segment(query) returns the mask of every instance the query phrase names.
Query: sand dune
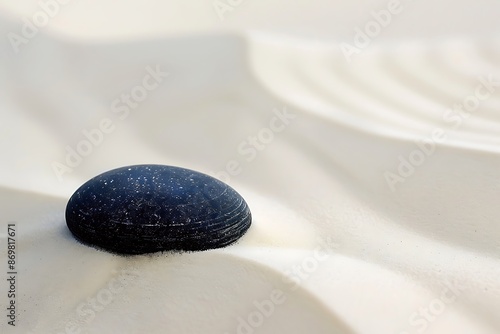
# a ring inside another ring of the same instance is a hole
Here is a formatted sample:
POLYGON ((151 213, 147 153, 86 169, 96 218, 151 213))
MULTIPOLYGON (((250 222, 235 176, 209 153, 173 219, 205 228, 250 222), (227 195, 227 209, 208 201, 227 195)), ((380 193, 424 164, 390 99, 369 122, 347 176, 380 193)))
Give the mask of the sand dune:
MULTIPOLYGON (((15 329, 1 321, 2 333, 352 333, 498 333, 500 300, 499 266, 500 212, 497 202, 500 183, 499 135, 500 75, 498 42, 459 39, 445 43, 390 43, 368 49, 349 64, 336 45, 286 39, 256 33, 195 35, 111 43, 72 41, 56 34, 42 33, 16 56, 2 56, 1 144, 4 162, 0 175, 2 216, 0 236, 4 242, 7 222, 16 222, 18 258, 18 317, 15 329), (240 242, 225 249, 206 252, 125 257, 115 256, 77 243, 66 228, 64 217, 65 202, 78 186, 98 173, 120 166, 141 163, 157 163, 182 166, 221 177, 246 198, 254 217, 253 226, 240 242), (131 95, 152 71, 169 74, 157 78, 158 85, 133 107, 122 101, 122 94, 131 95), (114 129, 97 137, 87 156, 77 153, 83 141, 92 142, 84 133, 96 133, 105 118, 114 129), (457 103, 470 103, 468 114, 450 110, 457 103), (239 170, 232 175, 226 166, 229 161, 237 161, 239 170), (473 105, 478 85, 483 98, 473 105), (435 129, 441 130, 440 141, 432 140, 435 129), (55 162, 68 167, 64 172, 54 167, 55 162), (253 146, 251 137, 257 137, 259 146, 253 146)), ((4 246, 0 251, 2 261, 8 257, 4 246)), ((0 306, 5 310, 7 298, 2 295, 0 306)), ((0 291, 6 291, 7 281, 1 280, 0 291)))

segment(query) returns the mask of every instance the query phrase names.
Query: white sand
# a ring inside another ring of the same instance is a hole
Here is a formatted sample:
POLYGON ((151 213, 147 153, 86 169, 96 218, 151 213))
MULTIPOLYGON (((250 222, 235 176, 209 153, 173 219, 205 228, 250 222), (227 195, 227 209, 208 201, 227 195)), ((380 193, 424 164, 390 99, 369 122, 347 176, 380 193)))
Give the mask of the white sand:
MULTIPOLYGON (((3 162, 0 175, 1 222, 0 241, 1 276, 6 277, 7 222, 17 222, 17 327, 7 326, 7 279, 0 280, 1 333, 356 333, 498 333, 500 329, 500 263, 498 259, 500 240, 500 145, 500 85, 464 118, 451 122, 446 110, 474 95, 481 78, 495 77, 500 82, 500 45, 492 39, 453 38, 438 42, 395 41, 373 45, 348 64, 337 45, 259 33, 196 33, 176 36, 147 34, 131 41, 114 36, 114 25, 106 41, 95 42, 92 33, 82 39, 74 39, 56 29, 66 26, 61 15, 52 29, 39 34, 15 56, 6 45, 0 55, 0 131, 3 162), (239 243, 223 249, 198 253, 119 257, 76 243, 63 221, 66 202, 79 185, 97 174, 119 166, 142 163, 178 165, 211 174, 226 170, 226 164, 234 159, 242 170, 228 182, 245 197, 255 217, 252 227, 239 243), (413 141, 428 138, 438 128, 447 135, 404 182, 397 183, 393 192, 384 178, 385 171, 397 173, 400 155, 407 159, 419 147, 413 141), (98 128, 104 118, 115 126, 70 173, 57 176, 52 167, 54 161, 65 163, 67 145, 74 150, 85 138, 81 131, 98 128), (150 67, 170 73, 124 120, 111 110, 113 101, 142 83, 150 67), (293 116, 262 150, 240 154, 237 146, 251 147, 246 138, 260 134, 284 109, 293 116)), ((18 30, 18 21, 13 13, 0 26, 5 31, 18 30)), ((70 31, 87 31, 73 22, 66 25, 70 31)))

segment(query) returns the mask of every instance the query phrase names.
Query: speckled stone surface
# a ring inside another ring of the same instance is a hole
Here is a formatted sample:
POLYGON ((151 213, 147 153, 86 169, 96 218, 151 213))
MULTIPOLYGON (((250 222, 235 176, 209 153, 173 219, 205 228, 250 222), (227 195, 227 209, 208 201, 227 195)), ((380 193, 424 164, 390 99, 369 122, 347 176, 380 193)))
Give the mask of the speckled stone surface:
POLYGON ((84 243, 96 246, 116 253, 129 254, 139 254, 167 250, 183 250, 187 251, 204 250, 222 247, 235 242, 247 231, 251 224, 251 213, 245 200, 233 189, 224 183, 212 177, 192 170, 176 167, 160 165, 137 165, 115 169, 96 176, 81 186, 71 197, 66 208, 66 220, 68 227, 75 237, 84 243))

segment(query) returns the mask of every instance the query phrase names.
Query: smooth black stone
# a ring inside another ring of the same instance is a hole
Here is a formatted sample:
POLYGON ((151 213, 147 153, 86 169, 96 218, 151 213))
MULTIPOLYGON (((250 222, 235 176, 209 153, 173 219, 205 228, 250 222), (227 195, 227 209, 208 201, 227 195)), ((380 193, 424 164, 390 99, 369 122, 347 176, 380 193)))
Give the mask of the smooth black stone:
POLYGON ((226 184, 210 176, 191 170, 178 167, 159 165, 137 165, 115 169, 96 176, 81 186, 70 198, 66 208, 66 221, 69 229, 78 240, 116 253, 129 254, 140 254, 167 250, 192 251, 219 248, 235 242, 247 231, 251 224, 251 213, 245 200, 233 189, 226 184))

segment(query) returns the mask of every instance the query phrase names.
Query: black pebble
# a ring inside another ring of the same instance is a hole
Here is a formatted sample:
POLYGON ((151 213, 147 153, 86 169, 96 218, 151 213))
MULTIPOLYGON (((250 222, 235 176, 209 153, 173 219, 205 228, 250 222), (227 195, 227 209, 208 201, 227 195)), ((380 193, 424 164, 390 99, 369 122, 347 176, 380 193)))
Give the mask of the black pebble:
POLYGON ((237 241, 248 229, 251 223, 251 214, 246 202, 236 191, 224 183, 210 176, 191 170, 177 167, 158 165, 136 165, 115 169, 98 175, 81 186, 70 198, 66 208, 66 220, 68 227, 75 237, 84 243, 97 246, 115 253, 130 254, 140 254, 167 250, 192 251, 219 248, 237 241))

